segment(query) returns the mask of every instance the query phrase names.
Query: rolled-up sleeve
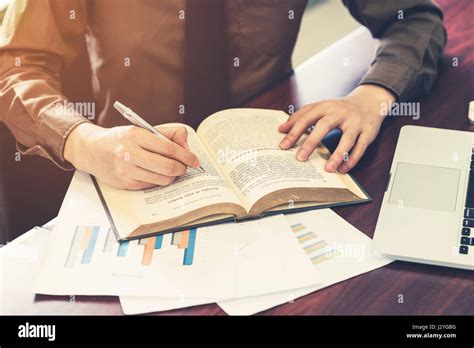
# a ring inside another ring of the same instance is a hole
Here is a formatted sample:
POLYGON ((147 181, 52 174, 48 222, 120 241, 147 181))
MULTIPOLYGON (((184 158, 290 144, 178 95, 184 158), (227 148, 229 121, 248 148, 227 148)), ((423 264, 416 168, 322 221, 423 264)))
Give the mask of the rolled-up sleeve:
POLYGON ((369 83, 382 86, 390 90, 401 100, 412 100, 428 94, 431 90, 436 80, 438 69, 438 64, 447 39, 446 31, 443 24, 443 13, 435 3, 429 0, 342 0, 354 18, 369 29, 374 37, 380 39, 380 44, 376 56, 369 69, 361 81, 361 85, 369 83))
POLYGON ((16 138, 18 148, 22 153, 39 155, 51 160, 64 169, 70 169, 71 165, 63 157, 64 144, 69 133, 78 125, 89 120, 67 107, 67 99, 61 92, 60 76, 62 69, 73 61, 82 45, 86 26, 86 15, 85 0, 15 0, 9 7, 2 24, 0 35, 0 119, 10 130, 16 138))

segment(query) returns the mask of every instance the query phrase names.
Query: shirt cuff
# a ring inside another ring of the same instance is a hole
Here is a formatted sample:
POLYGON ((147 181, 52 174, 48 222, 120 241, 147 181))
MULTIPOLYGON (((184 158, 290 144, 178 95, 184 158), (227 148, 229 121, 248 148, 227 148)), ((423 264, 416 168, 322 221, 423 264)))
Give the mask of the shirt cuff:
POLYGON ((22 154, 31 155, 38 155, 47 158, 53 162, 59 167, 65 170, 74 170, 73 165, 64 159, 64 148, 66 140, 70 133, 79 125, 91 121, 77 113, 67 114, 67 109, 63 112, 59 109, 53 108, 49 108, 41 113, 38 123, 36 145, 29 148, 17 143, 17 148, 22 154))
POLYGON ((412 84, 412 80, 416 73, 414 68, 400 62, 396 62, 385 60, 381 60, 372 65, 362 79, 359 84, 373 84, 378 85, 387 89, 393 93, 397 99, 397 101, 403 101, 409 98, 409 90, 412 84))

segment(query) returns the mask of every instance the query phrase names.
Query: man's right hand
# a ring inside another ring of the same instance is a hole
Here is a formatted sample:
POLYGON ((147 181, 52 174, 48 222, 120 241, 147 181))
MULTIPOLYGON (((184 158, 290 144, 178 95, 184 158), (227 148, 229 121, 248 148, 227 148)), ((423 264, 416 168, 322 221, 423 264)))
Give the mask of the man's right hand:
POLYGON ((187 132, 184 127, 168 128, 160 127, 160 132, 172 141, 165 141, 148 131, 134 126, 123 126, 111 128, 104 128, 88 123, 82 123, 71 132, 66 140, 64 151, 64 158, 72 164, 75 168, 94 175, 103 182, 111 186, 122 189, 136 190, 148 188, 159 185, 168 185, 173 182, 176 177, 184 174, 188 167, 196 168, 200 166, 198 158, 190 152, 187 142, 187 132))

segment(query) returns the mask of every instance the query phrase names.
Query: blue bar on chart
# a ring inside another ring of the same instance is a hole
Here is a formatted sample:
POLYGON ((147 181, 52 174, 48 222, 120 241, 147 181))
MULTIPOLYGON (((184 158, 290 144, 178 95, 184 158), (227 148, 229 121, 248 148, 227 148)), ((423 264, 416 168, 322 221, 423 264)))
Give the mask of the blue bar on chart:
POLYGON ((83 264, 87 264, 91 262, 94 253, 94 249, 97 241, 100 229, 100 227, 98 226, 94 226, 92 227, 88 227, 87 231, 89 232, 85 235, 87 235, 88 241, 87 245, 84 251, 81 262, 83 264))
POLYGON ((183 266, 184 265, 191 265, 193 264, 193 260, 196 241, 197 230, 198 229, 194 228, 189 230, 189 233, 187 246, 184 252, 183 266))
POLYGON ((161 249, 163 241, 163 234, 159 234, 161 235, 157 235, 155 241, 154 249, 161 249))
POLYGON ((122 241, 121 243, 120 241, 119 248, 117 254, 118 257, 124 257, 126 256, 129 245, 129 241, 122 241))

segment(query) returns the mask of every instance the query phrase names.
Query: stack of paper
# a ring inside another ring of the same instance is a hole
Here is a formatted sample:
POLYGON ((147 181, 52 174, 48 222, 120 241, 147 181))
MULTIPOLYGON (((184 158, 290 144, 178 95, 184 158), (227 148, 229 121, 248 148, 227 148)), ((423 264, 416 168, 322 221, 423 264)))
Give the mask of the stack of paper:
POLYGON ((370 239, 328 209, 284 216, 280 215, 242 223, 232 223, 189 230, 132 241, 118 243, 109 227, 107 218, 88 175, 80 172, 76 172, 60 212, 35 287, 36 293, 58 295, 108 295, 119 296, 125 314, 132 314, 166 310, 217 302, 228 314, 252 314, 292 300, 316 290, 387 264, 390 260, 374 256, 370 239))
MULTIPOLYGON (((251 315, 284 303, 291 302, 300 297, 315 291, 361 274, 374 270, 391 262, 388 258, 374 256, 372 245, 372 240, 342 219, 330 209, 325 209, 288 215, 284 216, 291 227, 294 239, 298 240, 300 248, 305 252, 308 261, 313 267, 312 276, 315 281, 315 285, 303 288, 297 288, 287 291, 227 301, 219 301, 218 305, 227 313, 231 315, 251 315)), ((131 297, 121 296, 120 300, 125 314, 134 314, 167 310, 203 304, 210 302, 203 299, 176 298, 172 300, 155 297, 131 297)))

